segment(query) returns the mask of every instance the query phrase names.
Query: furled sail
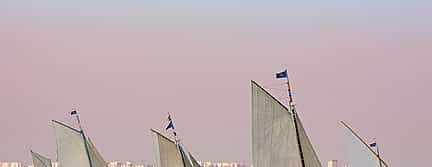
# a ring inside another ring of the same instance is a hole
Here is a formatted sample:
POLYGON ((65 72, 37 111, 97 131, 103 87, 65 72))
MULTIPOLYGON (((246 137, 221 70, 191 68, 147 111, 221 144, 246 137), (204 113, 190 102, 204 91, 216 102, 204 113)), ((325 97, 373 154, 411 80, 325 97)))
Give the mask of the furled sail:
MULTIPOLYGON (((257 82, 252 81, 252 143, 253 165, 255 167, 302 167, 298 142, 297 141, 297 135, 292 113, 281 103, 269 93, 256 83, 257 82)), ((302 147, 305 163, 305 167, 321 167, 321 163, 320 163, 301 123, 297 115, 297 120, 300 143, 302 147)))
POLYGON ((157 166, 160 167, 184 167, 183 160, 177 145, 176 146, 175 142, 161 134, 155 130, 150 130, 153 132, 156 151, 155 155, 156 155, 157 166))
POLYGON ((89 137, 87 141, 89 148, 89 152, 93 165, 93 167, 107 167, 107 163, 106 162, 98 151, 90 138, 89 137))
POLYGON ((89 158, 86 149, 84 138, 82 134, 79 130, 73 128, 60 122, 53 120, 52 124, 54 128, 57 145, 57 152, 59 167, 90 167, 89 158))
POLYGON ((32 159, 34 167, 50 167, 52 166, 51 161, 51 160, 43 156, 38 153, 31 151, 30 150, 32 157, 32 159))
POLYGON ((384 161, 382 161, 372 149, 346 124, 342 122, 345 128, 345 140, 348 147, 349 161, 349 166, 352 167, 380 167, 380 160, 381 162, 381 167, 387 167, 387 166, 384 161))

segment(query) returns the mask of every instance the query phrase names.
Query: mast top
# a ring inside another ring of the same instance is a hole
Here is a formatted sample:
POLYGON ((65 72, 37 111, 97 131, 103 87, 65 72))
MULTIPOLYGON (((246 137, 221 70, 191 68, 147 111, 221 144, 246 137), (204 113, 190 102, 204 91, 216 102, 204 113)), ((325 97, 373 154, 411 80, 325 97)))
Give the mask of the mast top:
POLYGON ((79 126, 80 131, 83 132, 83 130, 80 119, 78 111, 74 108, 72 108, 72 111, 70 113, 71 116, 76 116, 77 122, 79 126))
POLYGON ((284 71, 275 74, 276 79, 281 79, 285 78, 286 80, 287 87, 288 99, 288 106, 290 107, 290 111, 295 112, 295 105, 292 92, 292 88, 289 80, 289 76, 287 70, 286 68, 284 71))
POLYGON ((175 143, 178 145, 180 144, 180 141, 177 135, 177 133, 174 126, 173 119, 172 120, 171 115, 169 111, 168 114, 168 118, 167 116, 168 124, 165 129, 167 131, 171 129, 172 131, 172 135, 173 133, 175 143))

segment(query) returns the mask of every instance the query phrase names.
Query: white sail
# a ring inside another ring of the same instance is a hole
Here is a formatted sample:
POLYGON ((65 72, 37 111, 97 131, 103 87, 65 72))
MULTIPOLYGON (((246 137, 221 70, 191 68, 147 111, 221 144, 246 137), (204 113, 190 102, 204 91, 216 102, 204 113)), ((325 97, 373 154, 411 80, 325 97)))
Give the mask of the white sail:
POLYGON ((187 167, 193 167, 193 165, 191 159, 188 154, 185 153, 183 148, 180 146, 178 146, 179 149, 182 157, 183 163, 184 161, 184 166, 187 167))
POLYGON ((32 159, 34 167, 50 167, 52 166, 51 161, 51 160, 35 152, 31 151, 30 150, 32 157, 32 159))
POLYGON ((303 155, 304 157, 305 167, 322 167, 322 166, 318 157, 313 148, 313 146, 310 141, 308 136, 307 135, 302 123, 300 117, 296 114, 297 127, 299 135, 300 141, 302 148, 303 155))
POLYGON ((152 130, 152 131, 154 135, 155 148, 156 154, 155 152, 157 164, 158 167, 184 167, 183 160, 177 145, 176 146, 175 142, 159 133, 158 131, 152 130))
POLYGON ((252 143, 253 165, 255 167, 302 167, 301 163, 299 149, 297 142, 296 133, 292 115, 287 108, 256 83, 252 80, 252 143))
POLYGON ((90 163, 86 149, 84 140, 83 136, 81 132, 75 129, 60 122, 53 120, 52 124, 54 128, 57 145, 57 152, 59 167, 90 167, 90 163))
POLYGON ((192 155, 193 154, 189 153, 189 156, 192 162, 193 166, 194 167, 201 167, 201 166, 198 162, 192 155))
MULTIPOLYGON (((342 123, 345 128, 345 140, 348 147, 349 161, 349 167, 380 167, 380 160, 375 152, 369 147, 367 143, 366 143, 347 125, 343 122, 342 123)), ((387 167, 387 165, 381 160, 382 162, 381 167, 387 167)))
POLYGON ((89 137, 87 141, 89 148, 89 153, 92 161, 93 167, 107 167, 107 163, 106 162, 101 155, 97 150, 95 146, 90 138, 89 137))

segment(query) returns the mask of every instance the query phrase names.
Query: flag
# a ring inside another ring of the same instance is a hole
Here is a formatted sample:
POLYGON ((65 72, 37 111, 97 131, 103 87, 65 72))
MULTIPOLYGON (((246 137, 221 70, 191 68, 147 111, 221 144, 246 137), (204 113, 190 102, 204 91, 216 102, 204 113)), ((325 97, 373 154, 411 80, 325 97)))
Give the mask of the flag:
POLYGON ((166 128, 166 130, 170 129, 174 129, 174 127, 173 122, 171 118, 170 113, 168 113, 168 119, 167 117, 168 121, 168 124, 166 128))
POLYGON ((371 142, 370 147, 376 147, 377 145, 377 143, 375 142, 373 143, 372 144, 371 142))
POLYGON ((166 130, 173 129, 174 129, 173 121, 171 120, 170 119, 168 126, 167 125, 166 130))
POLYGON ((276 74, 276 78, 278 79, 283 78, 287 78, 288 76, 287 70, 285 70, 285 71, 277 73, 276 74))
POLYGON ((74 110, 69 114, 74 115, 78 114, 76 110, 74 110))

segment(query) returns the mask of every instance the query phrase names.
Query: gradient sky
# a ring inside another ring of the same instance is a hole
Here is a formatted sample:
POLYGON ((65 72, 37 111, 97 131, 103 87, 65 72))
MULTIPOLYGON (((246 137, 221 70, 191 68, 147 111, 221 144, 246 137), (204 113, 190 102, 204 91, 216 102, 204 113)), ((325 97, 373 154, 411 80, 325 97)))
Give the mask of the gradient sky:
POLYGON ((51 118, 70 123, 74 121, 67 115, 72 107, 78 107, 85 127, 106 160, 130 160, 136 162, 149 162, 153 160, 153 148, 149 128, 163 128, 167 112, 171 112, 184 143, 200 160, 235 161, 251 162, 251 138, 250 79, 256 80, 282 100, 285 95, 281 82, 274 80, 274 73, 288 67, 293 81, 295 98, 306 129, 323 163, 331 159, 347 160, 342 127, 338 122, 343 119, 369 141, 374 137, 378 139, 384 158, 392 167, 413 166, 429 166, 432 139, 430 103, 432 76, 432 1, 380 1, 364 0, 360 2, 336 0, 328 2, 316 1, 301 2, 281 1, 260 1, 222 0, 213 2, 193 0, 179 1, 104 1, 100 0, 67 2, 63 1, 0 0, 0 75, 1 137, 0 161, 30 161, 29 149, 33 149, 51 157, 55 157, 55 145, 53 131, 48 125, 51 118))

